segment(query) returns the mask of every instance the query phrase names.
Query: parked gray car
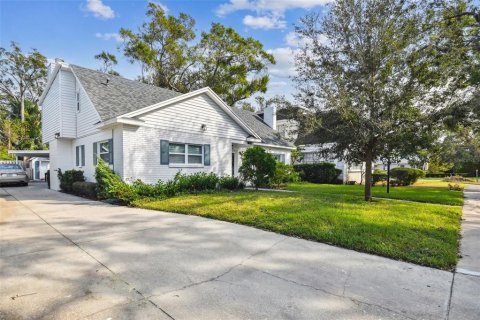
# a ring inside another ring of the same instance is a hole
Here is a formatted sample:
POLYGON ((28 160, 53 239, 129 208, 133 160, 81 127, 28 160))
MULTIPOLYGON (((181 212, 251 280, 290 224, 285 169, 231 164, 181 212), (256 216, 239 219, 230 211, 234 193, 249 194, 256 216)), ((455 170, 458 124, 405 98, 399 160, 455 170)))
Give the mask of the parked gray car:
POLYGON ((18 164, 4 164, 0 163, 0 184, 20 184, 26 186, 28 185, 29 179, 24 169, 18 164))

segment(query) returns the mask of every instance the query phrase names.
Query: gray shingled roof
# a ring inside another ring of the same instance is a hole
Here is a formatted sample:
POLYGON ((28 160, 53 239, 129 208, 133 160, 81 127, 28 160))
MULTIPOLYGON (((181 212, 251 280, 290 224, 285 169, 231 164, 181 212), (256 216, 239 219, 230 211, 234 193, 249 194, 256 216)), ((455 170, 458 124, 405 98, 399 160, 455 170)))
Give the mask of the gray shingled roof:
POLYGON ((236 108, 231 108, 234 112, 240 119, 260 137, 263 143, 282 146, 293 147, 294 145, 288 142, 281 138, 280 134, 264 123, 262 119, 258 115, 253 112, 248 111, 236 108))
MULTIPOLYGON (((73 65, 69 65, 79 80, 100 116, 103 121, 167 100, 183 94, 177 92, 117 76, 106 74, 102 72, 73 65), (104 82, 108 77, 108 85, 104 82)), ((235 114, 260 137, 263 143, 290 147, 294 145, 282 139, 279 134, 263 122, 259 116, 252 112, 241 110, 236 108, 232 108, 235 114)))
POLYGON ((172 98, 181 95, 181 93, 132 80, 117 76, 106 74, 102 72, 73 65, 69 65, 81 83, 103 121, 158 103, 172 98), (104 84, 107 77, 109 80, 107 85, 104 84))

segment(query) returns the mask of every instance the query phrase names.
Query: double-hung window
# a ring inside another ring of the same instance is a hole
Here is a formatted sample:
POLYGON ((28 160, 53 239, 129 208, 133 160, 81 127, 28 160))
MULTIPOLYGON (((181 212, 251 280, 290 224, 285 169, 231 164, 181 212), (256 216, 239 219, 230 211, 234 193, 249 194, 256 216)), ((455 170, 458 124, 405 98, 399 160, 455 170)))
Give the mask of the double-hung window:
POLYGON ((76 146, 76 165, 77 167, 81 167, 85 166, 85 145, 79 145, 81 146, 76 146))
POLYGON ((93 161, 94 165, 97 165, 97 159, 98 157, 108 164, 113 165, 113 139, 108 139, 110 140, 106 140, 98 142, 93 143, 93 161))
POLYGON ((203 165, 203 145, 176 143, 169 143, 169 164, 184 164, 203 165))
POLYGON ((104 141, 99 143, 99 157, 107 163, 110 163, 110 146, 109 141, 104 141))

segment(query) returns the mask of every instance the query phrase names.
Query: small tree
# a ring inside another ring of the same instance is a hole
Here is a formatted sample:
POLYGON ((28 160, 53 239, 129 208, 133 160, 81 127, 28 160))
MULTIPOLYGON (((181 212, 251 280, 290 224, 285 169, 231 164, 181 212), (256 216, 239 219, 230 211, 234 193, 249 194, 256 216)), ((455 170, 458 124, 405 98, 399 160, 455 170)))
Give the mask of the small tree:
POLYGON ((266 152, 263 148, 258 146, 253 147, 248 149, 243 153, 242 160, 242 164, 239 170, 241 175, 244 180, 250 182, 254 185, 257 191, 260 186, 268 184, 273 177, 275 173, 276 165, 276 161, 274 157, 270 154, 266 152))
POLYGON ((116 56, 114 54, 104 51, 102 51, 102 52, 94 56, 95 59, 100 61, 102 63, 102 67, 98 70, 112 75, 119 75, 119 73, 112 68, 118 63, 116 56))
POLYGON ((419 102, 431 92, 431 88, 442 83, 433 81, 439 77, 433 72, 425 78, 425 70, 430 70, 429 50, 422 49, 426 36, 422 29, 424 13, 414 0, 353 1, 349 0, 337 0, 332 5, 327 15, 311 13, 301 20, 301 24, 296 29, 297 33, 306 40, 296 58, 297 75, 295 79, 299 90, 297 98, 315 113, 317 119, 314 133, 322 146, 321 150, 323 155, 343 159, 352 163, 365 163, 365 201, 371 201, 372 197, 371 186, 373 162, 390 153, 385 153, 385 146, 389 146, 392 139, 399 139, 405 145, 411 145, 417 141, 404 139, 406 132, 430 133, 429 123, 424 121, 425 107, 419 102))

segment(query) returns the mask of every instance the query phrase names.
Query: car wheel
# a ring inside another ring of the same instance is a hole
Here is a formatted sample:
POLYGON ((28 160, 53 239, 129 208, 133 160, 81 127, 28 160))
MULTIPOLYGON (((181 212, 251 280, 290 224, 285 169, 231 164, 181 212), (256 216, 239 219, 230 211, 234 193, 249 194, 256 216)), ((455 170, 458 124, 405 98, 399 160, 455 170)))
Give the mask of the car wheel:
POLYGON ((23 181, 22 186, 28 186, 28 182, 24 182, 23 181))

